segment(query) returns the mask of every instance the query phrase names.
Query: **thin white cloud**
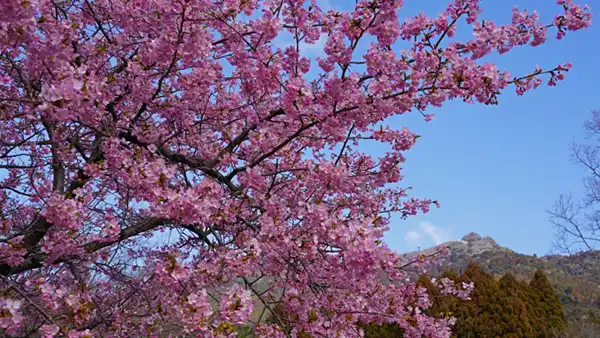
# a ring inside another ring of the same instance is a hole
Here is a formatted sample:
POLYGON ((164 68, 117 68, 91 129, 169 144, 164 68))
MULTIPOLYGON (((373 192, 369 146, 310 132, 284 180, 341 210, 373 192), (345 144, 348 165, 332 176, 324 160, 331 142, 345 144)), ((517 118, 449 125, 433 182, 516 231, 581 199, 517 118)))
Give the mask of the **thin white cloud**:
POLYGON ((425 222, 420 224, 420 227, 426 235, 428 235, 431 240, 437 245, 441 244, 447 241, 451 240, 452 237, 450 233, 447 229, 436 226, 430 223, 425 222))
POLYGON ((419 232, 415 231, 410 231, 406 233, 404 237, 407 242, 415 244, 419 242, 422 238, 422 236, 419 232))
POLYGON ((319 7, 324 11, 326 11, 334 8, 331 1, 329 0, 317 0, 316 2, 319 7))
POLYGON ((320 56, 325 56, 324 48, 328 38, 326 34, 322 34, 318 40, 313 44, 309 44, 301 41, 300 48, 301 55, 309 57, 320 56))
POLYGON ((407 243, 412 246, 430 245, 432 241, 434 245, 439 245, 443 243, 451 240, 454 238, 452 232, 448 229, 450 228, 440 227, 428 222, 421 222, 418 229, 414 229, 409 231, 405 233, 404 238, 407 243))

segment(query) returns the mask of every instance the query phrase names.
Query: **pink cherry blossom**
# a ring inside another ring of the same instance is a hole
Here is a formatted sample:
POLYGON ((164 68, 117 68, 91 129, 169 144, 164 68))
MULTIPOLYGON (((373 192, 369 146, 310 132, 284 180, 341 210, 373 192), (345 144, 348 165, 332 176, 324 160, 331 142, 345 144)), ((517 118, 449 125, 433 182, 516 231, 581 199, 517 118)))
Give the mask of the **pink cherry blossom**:
MULTIPOLYGON (((0 327, 7 336, 26 336, 34 326, 43 337, 161 337, 166 336, 235 337, 237 326, 246 325, 259 336, 288 337, 305 333, 313 336, 362 337, 358 322, 397 322, 409 337, 450 337, 453 319, 428 317, 425 310, 432 305, 425 291, 409 280, 406 268, 422 273, 449 254, 444 247, 431 256, 416 256, 408 264, 382 242, 394 214, 404 218, 429 211, 435 200, 413 196, 403 182, 405 154, 420 137, 401 125, 389 125, 389 117, 418 112, 429 122, 433 117, 429 110, 456 98, 469 103, 498 104, 502 93, 512 89, 521 95, 545 83, 554 86, 566 76, 570 62, 546 69, 532 64, 528 74, 513 74, 481 59, 493 53, 504 54, 519 46, 537 46, 550 39, 590 26, 591 10, 570 0, 556 2, 559 13, 551 23, 541 22, 538 12, 515 8, 509 23, 499 24, 486 20, 478 0, 454 0, 434 18, 422 13, 403 20, 402 0, 359 0, 352 11, 322 10, 314 0, 260 0, 30 1, 6 0, 0 4, 0 285, 5 292, 0 298, 0 327), (469 41, 455 38, 461 29, 472 30, 469 41), (364 150, 376 143, 383 150, 378 157, 364 150), (395 50, 399 40, 409 46, 405 51, 395 50)), ((444 293, 467 299, 474 285, 441 280, 437 284, 444 293)))
POLYGON ((50 325, 42 325, 41 329, 40 327, 40 332, 44 338, 52 338, 56 336, 59 332, 60 328, 56 325, 52 324, 50 325))

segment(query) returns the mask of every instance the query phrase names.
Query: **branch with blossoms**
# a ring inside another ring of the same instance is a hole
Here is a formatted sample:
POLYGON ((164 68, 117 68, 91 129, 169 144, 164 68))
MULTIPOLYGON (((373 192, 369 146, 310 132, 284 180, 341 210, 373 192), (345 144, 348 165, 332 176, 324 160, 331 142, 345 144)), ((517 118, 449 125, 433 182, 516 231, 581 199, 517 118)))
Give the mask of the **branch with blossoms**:
MULTIPOLYGON (((557 38, 590 25, 591 11, 568 0, 558 2, 562 11, 549 25, 540 23, 537 13, 513 10, 511 22, 501 26, 480 19, 479 0, 456 0, 433 19, 422 14, 400 23, 401 0, 360 0, 351 12, 324 11, 312 0, 200 0, 127 2, 106 0, 63 1, 7 1, 0 5, 0 147, 0 275, 24 292, 0 296, 1 328, 11 335, 24 335, 31 328, 40 328, 47 337, 97 335, 134 336, 170 333, 219 337, 233 335, 236 327, 252 320, 254 332, 278 337, 305 333, 316 336, 358 335, 358 322, 396 321, 411 336, 449 337, 451 321, 426 316, 413 311, 426 305, 411 281, 383 285, 382 276, 398 282, 405 280, 407 267, 382 241, 395 213, 403 218, 427 211, 436 200, 415 198, 402 186, 404 155, 419 138, 408 129, 381 125, 390 117, 418 110, 429 121, 428 109, 452 99, 497 105, 499 95, 513 85, 519 95, 538 87, 548 75, 550 86, 563 79, 571 64, 516 77, 492 64, 477 61, 490 53, 505 53, 518 46, 543 44, 550 29, 557 29, 557 38), (291 315, 291 326, 283 329, 281 323, 264 324, 268 315, 252 313, 256 299, 271 314, 279 304, 291 315), (474 38, 466 42, 455 39, 457 24, 463 20, 473 28, 474 38), (387 151, 379 157, 360 151, 366 142, 381 144, 387 151), (325 41, 321 57, 308 57, 305 47, 325 41), (410 46, 403 52, 393 51, 401 39, 410 46)), ((423 256, 413 264, 419 272, 436 259, 423 256)))

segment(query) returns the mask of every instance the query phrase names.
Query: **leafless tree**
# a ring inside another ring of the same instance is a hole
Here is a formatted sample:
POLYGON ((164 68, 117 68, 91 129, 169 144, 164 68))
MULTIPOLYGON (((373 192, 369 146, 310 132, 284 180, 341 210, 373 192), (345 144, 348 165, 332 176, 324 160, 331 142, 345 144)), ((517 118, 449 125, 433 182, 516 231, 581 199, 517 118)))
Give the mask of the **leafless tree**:
POLYGON ((586 171, 583 179, 584 191, 582 197, 574 198, 570 193, 559 196, 552 209, 548 211, 550 219, 556 230, 555 241, 555 248, 564 253, 573 253, 600 249, 600 110, 594 110, 592 118, 584 124, 585 136, 584 142, 573 142, 571 149, 573 161, 582 167, 586 171))

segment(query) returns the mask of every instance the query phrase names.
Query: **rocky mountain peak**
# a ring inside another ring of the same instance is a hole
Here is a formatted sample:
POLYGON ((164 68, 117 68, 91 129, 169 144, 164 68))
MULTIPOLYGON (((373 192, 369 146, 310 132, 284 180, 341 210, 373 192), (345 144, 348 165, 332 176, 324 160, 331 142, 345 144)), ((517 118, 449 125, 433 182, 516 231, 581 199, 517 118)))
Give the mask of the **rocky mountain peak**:
POLYGON ((483 239, 481 238, 483 237, 474 232, 471 232, 463 237, 462 240, 467 242, 471 242, 475 241, 483 239))

